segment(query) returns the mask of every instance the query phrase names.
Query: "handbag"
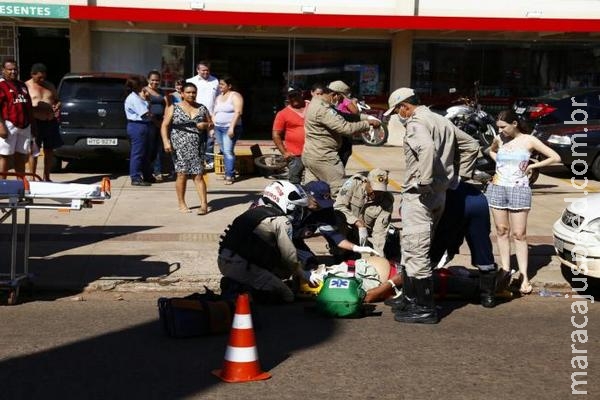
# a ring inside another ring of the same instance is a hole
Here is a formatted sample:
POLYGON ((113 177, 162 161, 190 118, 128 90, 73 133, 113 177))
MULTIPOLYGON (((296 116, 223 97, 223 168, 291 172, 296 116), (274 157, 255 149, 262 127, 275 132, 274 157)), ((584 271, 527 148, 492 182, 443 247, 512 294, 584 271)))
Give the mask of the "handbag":
POLYGON ((224 298, 207 289, 207 292, 202 294, 194 293, 188 296, 181 298, 180 297, 170 298, 160 297, 157 302, 160 322, 164 332, 168 337, 181 338, 194 337, 221 334, 229 332, 232 324, 235 313, 235 300, 224 298))

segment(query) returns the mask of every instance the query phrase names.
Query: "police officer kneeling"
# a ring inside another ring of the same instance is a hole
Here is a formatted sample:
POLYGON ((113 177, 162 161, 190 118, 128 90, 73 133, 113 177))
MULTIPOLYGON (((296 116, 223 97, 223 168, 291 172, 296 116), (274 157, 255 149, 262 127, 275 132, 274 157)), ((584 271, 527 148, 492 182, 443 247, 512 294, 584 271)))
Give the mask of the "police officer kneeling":
POLYGON ((224 276, 259 291, 270 292, 285 303, 294 301, 294 293, 282 280, 294 274, 299 278, 310 282, 311 271, 304 271, 292 241, 292 220, 301 216, 304 208, 308 206, 308 197, 302 188, 287 181, 275 181, 266 187, 263 193, 263 204, 250 209, 238 216, 226 230, 219 247, 218 268, 224 276))

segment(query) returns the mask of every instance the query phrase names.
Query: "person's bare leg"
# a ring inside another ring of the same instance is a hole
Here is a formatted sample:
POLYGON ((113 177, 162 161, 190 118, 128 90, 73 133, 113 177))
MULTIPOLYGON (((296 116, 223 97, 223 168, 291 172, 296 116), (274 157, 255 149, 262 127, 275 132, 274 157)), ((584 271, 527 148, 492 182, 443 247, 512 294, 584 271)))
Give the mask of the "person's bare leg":
POLYGON ((20 173, 25 173, 25 165, 27 161, 28 155, 15 152, 13 158, 14 156, 14 168, 15 172, 20 173))
POLYGON ((521 290, 522 293, 527 294, 531 292, 531 285, 528 278, 528 247, 526 233, 527 222, 529 210, 523 210, 521 211, 513 211, 509 214, 511 230, 511 235, 515 243, 515 252, 520 273, 522 277, 521 290))
POLYGON ((43 180, 49 182, 51 181, 50 176, 51 171, 54 158, 54 156, 53 149, 44 149, 44 165, 43 176, 43 180))
POLYGON ((187 206, 185 201, 185 197, 187 178, 187 174, 178 172, 176 179, 176 191, 179 207, 179 212, 189 212, 189 208, 187 206))
POLYGON ((34 174, 36 173, 37 167, 37 157, 32 155, 31 152, 28 156, 28 162, 27 162, 29 169, 28 167, 28 172, 34 174))
POLYGON ((510 239, 509 234, 510 228, 508 210, 503 210, 491 208, 493 218, 494 222, 498 248, 501 263, 500 267, 504 273, 508 273, 510 270, 510 239))
POLYGON ((207 189, 206 183, 202 174, 194 175, 194 182, 199 198, 200 202, 200 206, 198 214, 202 215, 208 212, 207 189))
MULTIPOLYGON (((13 156, 11 155, 0 155, 0 173, 7 172, 8 172, 10 160, 13 156)), ((1 178, 5 179, 7 175, 0 175, 1 178)))

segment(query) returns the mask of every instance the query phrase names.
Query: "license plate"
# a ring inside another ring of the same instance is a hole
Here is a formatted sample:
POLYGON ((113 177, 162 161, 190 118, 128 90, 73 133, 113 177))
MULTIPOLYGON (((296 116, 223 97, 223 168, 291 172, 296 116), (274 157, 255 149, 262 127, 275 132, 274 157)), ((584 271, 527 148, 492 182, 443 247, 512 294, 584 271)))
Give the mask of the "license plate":
POLYGON ((555 238, 554 239, 554 245, 558 252, 562 253, 564 250, 564 243, 561 239, 555 238))
POLYGON ((517 107, 515 111, 518 114, 523 114, 525 112, 526 108, 524 107, 517 107))
POLYGON ((118 144, 118 139, 114 138, 87 138, 86 143, 91 146, 117 146, 118 144))

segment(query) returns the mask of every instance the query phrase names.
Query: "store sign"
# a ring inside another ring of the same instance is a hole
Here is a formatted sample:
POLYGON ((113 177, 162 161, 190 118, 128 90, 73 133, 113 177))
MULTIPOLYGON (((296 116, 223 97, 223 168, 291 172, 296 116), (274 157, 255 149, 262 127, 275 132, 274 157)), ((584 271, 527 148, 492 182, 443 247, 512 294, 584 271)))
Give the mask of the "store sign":
POLYGON ((26 18, 46 18, 65 19, 69 18, 69 10, 68 5, 45 4, 25 3, 8 3, 0 2, 0 16, 26 18))

